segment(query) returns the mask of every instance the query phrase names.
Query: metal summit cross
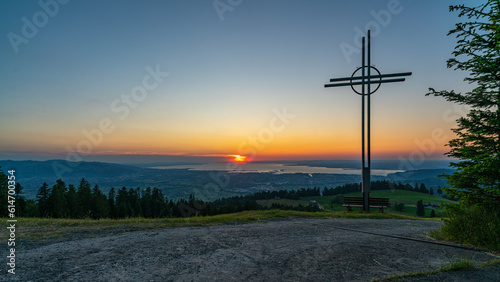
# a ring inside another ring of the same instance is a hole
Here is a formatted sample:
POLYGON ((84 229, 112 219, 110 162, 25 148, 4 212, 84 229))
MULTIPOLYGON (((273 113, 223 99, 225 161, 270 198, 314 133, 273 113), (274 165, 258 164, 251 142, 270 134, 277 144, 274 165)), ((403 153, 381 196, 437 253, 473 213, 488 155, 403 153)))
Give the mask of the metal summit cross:
POLYGON ((371 172, 371 152, 370 129, 370 96, 377 91, 382 83, 399 82, 405 81, 405 78, 399 78, 402 76, 411 76, 411 72, 385 74, 381 74, 378 69, 371 65, 370 58, 370 30, 368 30, 367 37, 367 50, 365 51, 365 37, 362 38, 362 66, 357 68, 350 77, 338 78, 330 79, 330 82, 337 82, 332 84, 324 84, 325 88, 330 87, 351 86, 352 90, 361 96, 362 100, 362 181, 363 203, 363 211, 369 211, 370 176, 371 172), (354 88, 355 85, 361 85, 361 93, 354 88), (371 90, 371 84, 377 84, 375 90, 371 90), (372 69, 376 71, 376 75, 371 74, 372 69), (361 76, 355 76, 361 69, 361 76), (367 57, 367 62, 365 65, 365 53, 367 57), (383 79, 391 77, 393 79, 383 79), (366 129, 365 128, 365 123, 367 124, 366 129), (365 106, 365 99, 366 101, 366 109, 365 106))

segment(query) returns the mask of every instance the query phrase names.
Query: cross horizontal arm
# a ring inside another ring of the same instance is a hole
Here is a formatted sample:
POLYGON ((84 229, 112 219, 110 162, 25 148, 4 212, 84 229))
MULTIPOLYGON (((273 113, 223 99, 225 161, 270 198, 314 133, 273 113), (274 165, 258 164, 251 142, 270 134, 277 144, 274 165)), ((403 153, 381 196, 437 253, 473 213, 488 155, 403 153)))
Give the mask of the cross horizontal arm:
MULTIPOLYGON (((343 83, 329 84, 325 84, 324 86, 325 88, 330 87, 350 86, 353 85, 362 85, 363 83, 363 82, 349 82, 347 83, 343 83)), ((405 81, 405 78, 399 78, 395 79, 390 79, 384 80, 370 81, 370 84, 390 83, 395 82, 400 82, 405 81)), ((369 83, 366 80, 364 83, 367 84, 369 83)))
MULTIPOLYGON (((412 72, 405 72, 401 73, 396 73, 377 75, 372 75, 371 74, 370 79, 375 78, 396 77, 394 76, 408 76, 412 75, 412 72)), ((364 77, 360 76, 355 76, 357 77, 352 77, 336 78, 330 79, 330 83, 331 82, 348 81, 361 79, 364 77)), ((366 79, 369 77, 365 76, 365 80, 366 79)))

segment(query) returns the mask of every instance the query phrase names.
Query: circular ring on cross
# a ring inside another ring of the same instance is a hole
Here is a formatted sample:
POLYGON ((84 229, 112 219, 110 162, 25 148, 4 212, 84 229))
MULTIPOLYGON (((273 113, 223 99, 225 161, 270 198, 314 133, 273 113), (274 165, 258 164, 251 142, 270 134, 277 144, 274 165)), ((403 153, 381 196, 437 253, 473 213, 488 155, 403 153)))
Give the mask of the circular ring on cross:
MULTIPOLYGON (((351 78, 350 82, 352 83, 356 73, 364 67, 358 67, 353 73, 351 77, 351 78)), ((351 85, 352 90, 356 93, 360 95, 364 95, 363 94, 357 91, 354 87, 354 85, 351 85)), ((375 70, 378 74, 380 76, 381 74, 379 70, 375 67, 374 66, 370 66, 370 68, 375 70)), ((370 95, 376 92, 379 88, 381 84, 382 83, 378 83, 378 85, 375 90, 371 91, 370 95)), ((367 84, 367 78, 368 76, 365 77, 365 81, 367 84)), ((379 81, 383 80, 381 79, 383 78, 379 77, 379 81)), ((370 80, 370 82, 373 82, 373 80, 370 80)), ((376 83, 375 81, 374 83, 376 83)))

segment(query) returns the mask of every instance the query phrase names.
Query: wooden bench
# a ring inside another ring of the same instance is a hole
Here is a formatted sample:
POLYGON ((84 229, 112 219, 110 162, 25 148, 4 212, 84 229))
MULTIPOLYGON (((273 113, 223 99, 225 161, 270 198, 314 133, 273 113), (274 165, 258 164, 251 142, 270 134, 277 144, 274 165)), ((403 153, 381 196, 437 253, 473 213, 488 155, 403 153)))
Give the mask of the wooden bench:
MULTIPOLYGON (((351 207, 363 207, 363 197, 352 197, 344 196, 343 201, 343 206, 346 207, 347 211, 351 211, 351 207)), ((370 197, 369 200, 369 207, 372 208, 379 208, 379 212, 383 212, 384 208, 388 208, 389 202, 389 198, 374 198, 370 197)))

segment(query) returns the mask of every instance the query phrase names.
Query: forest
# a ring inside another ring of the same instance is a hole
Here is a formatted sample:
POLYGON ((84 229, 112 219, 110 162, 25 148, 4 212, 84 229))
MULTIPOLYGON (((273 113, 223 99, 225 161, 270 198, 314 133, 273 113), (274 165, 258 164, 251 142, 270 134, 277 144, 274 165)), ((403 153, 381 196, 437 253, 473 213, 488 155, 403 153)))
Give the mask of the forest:
MULTIPOLYGON (((136 217, 151 218, 206 216, 253 210, 278 209, 308 211, 320 211, 319 205, 311 204, 307 206, 300 205, 295 207, 279 204, 273 204, 270 208, 258 204, 257 200, 276 199, 288 199, 297 200, 301 197, 328 196, 343 194, 360 191, 361 187, 360 183, 356 183, 341 185, 334 188, 304 188, 296 190, 287 190, 261 191, 246 195, 222 198, 212 201, 205 201, 192 194, 186 199, 173 200, 165 196, 160 189, 155 187, 139 188, 131 188, 123 187, 119 189, 112 188, 107 195, 101 191, 98 185, 93 186, 83 177, 76 188, 73 184, 66 185, 60 178, 51 188, 46 182, 39 188, 35 199, 27 199, 23 194, 23 186, 16 182, 14 195, 16 211, 16 216, 27 217, 74 218, 93 218, 91 219, 136 217)), ((428 190, 423 183, 413 185, 385 181, 372 181, 371 190, 404 190, 435 194, 432 188, 428 190)), ((3 216, 8 216, 6 208, 1 210, 3 216)), ((0 178, 6 178, 5 174, 1 172, 0 178)))

